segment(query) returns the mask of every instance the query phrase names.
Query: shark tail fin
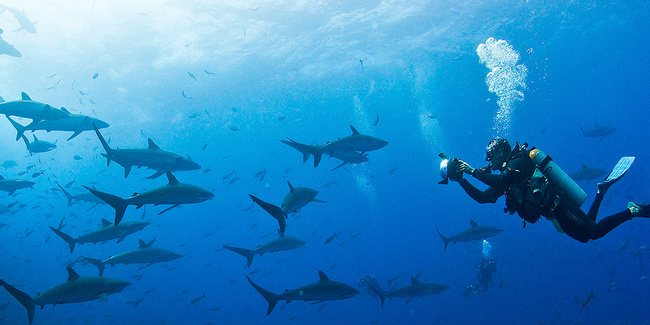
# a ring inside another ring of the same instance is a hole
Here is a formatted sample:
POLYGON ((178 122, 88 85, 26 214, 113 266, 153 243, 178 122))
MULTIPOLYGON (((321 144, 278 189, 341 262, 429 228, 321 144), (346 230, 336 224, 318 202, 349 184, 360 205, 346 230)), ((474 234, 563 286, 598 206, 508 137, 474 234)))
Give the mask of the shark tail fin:
POLYGON ((93 122, 93 127, 95 132, 106 153, 105 157, 107 158, 107 166, 109 166, 111 161, 112 152, 113 150, 108 144, 103 136, 100 132, 95 124, 93 122))
POLYGON ((444 245, 444 250, 446 251, 447 246, 450 241, 450 239, 442 235, 436 227, 436 229, 440 237, 443 241, 444 245))
POLYGON ((322 156, 322 151, 318 150, 316 150, 312 153, 314 157, 314 167, 317 167, 321 160, 322 156))
POLYGON ((57 182, 57 184, 64 194, 68 200, 68 207, 72 206, 72 205, 74 202, 74 197, 59 184, 57 182))
POLYGON ((249 194, 252 200, 256 203, 279 222, 280 229, 280 233, 283 235, 286 228, 286 224, 285 215, 284 211, 279 207, 269 203, 265 202, 254 196, 249 194))
POLYGON ((247 261, 247 267, 250 267, 252 263, 255 253, 253 250, 242 248, 227 246, 223 246, 223 248, 227 249, 234 252, 246 257, 247 261))
POLYGON ((70 247, 70 252, 72 253, 74 250, 76 242, 75 239, 63 232, 55 228, 50 226, 50 229, 54 232, 60 237, 68 243, 70 247))
POLYGON ((385 302, 386 294, 381 288, 377 288, 374 286, 369 286, 369 287, 373 292, 379 296, 381 303, 381 307, 383 307, 385 302))
POLYGON ((271 292, 262 288, 256 284, 247 276, 246 276, 248 280, 251 284, 264 298, 268 302, 269 306, 268 305, 267 315, 269 315, 272 311, 279 300, 279 295, 274 294, 271 292))
POLYGON ((127 205, 126 200, 121 198, 117 196, 106 193, 84 186, 82 186, 93 194, 108 204, 115 209, 115 218, 114 225, 117 226, 124 216, 127 205))
POLYGON ((24 141, 27 149, 29 152, 31 157, 33 154, 33 152, 31 150, 30 144, 27 138, 23 133, 21 136, 21 137, 24 141))
POLYGON ((89 262, 98 268, 100 278, 102 276, 103 276, 105 265, 101 260, 93 258, 82 256, 83 259, 89 262))
POLYGON ((17 141, 22 137, 24 136, 25 127, 15 121, 8 116, 6 116, 8 120, 9 120, 16 130, 17 132, 16 141, 17 141))
POLYGON ((16 299, 27 309, 29 322, 31 324, 33 321, 35 310, 35 306, 32 298, 27 294, 23 292, 8 284, 2 280, 0 280, 0 284, 16 299))

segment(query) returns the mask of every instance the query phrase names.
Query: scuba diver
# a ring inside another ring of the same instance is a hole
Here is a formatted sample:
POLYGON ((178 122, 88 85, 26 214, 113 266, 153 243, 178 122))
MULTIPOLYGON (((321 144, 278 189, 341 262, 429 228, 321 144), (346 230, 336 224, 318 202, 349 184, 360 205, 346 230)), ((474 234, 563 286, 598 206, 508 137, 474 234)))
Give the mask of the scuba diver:
POLYGON ((492 280, 492 275, 497 272, 496 266, 496 262, 491 258, 491 251, 492 247, 487 240, 483 240, 482 257, 480 262, 477 268, 478 269, 477 282, 474 284, 470 284, 466 289, 464 296, 467 297, 472 293, 476 294, 480 292, 487 291, 489 287, 492 280))
POLYGON ((627 209, 596 222, 597 213, 604 196, 609 188, 623 176, 634 160, 634 157, 622 157, 604 182, 599 182, 596 197, 588 213, 584 213, 580 208, 586 197, 586 193, 564 172, 556 165, 550 157, 538 149, 528 149, 525 142, 522 146, 518 143, 513 150, 507 140, 497 137, 489 143, 486 149, 486 160, 490 163, 485 167, 476 169, 458 158, 450 159, 442 153, 441 172, 445 178, 441 183, 446 183, 447 179, 458 182, 468 195, 479 203, 495 203, 499 197, 505 195, 507 205, 503 212, 516 213, 523 219, 523 227, 527 222, 534 223, 542 216, 552 221, 556 229, 583 243, 600 238, 624 222, 636 217, 650 218, 650 204, 642 204, 628 203, 627 209), (479 190, 463 177, 463 171, 489 186, 485 191, 479 190), (499 174, 492 174, 491 171, 499 171, 499 174))

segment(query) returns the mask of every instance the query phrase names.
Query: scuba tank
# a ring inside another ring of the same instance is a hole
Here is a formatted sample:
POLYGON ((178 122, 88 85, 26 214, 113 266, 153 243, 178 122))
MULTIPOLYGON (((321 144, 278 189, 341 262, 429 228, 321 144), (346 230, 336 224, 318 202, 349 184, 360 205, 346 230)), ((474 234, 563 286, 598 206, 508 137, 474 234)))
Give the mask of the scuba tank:
POLYGON ((561 194, 562 201, 569 207, 579 208, 585 201, 587 194, 554 162, 552 158, 537 148, 530 151, 529 156, 536 165, 539 170, 548 178, 550 184, 552 184, 561 194))

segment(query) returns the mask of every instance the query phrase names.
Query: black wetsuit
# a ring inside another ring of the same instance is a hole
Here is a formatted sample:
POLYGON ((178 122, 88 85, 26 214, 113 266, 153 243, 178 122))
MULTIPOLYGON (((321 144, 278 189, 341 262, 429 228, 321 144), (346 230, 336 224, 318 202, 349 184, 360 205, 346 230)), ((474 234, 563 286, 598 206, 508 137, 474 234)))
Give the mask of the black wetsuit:
POLYGON ((495 261, 487 258, 483 257, 478 267, 478 271, 477 282, 468 286, 464 294, 465 297, 468 297, 470 293, 477 293, 487 291, 493 278, 493 274, 497 272, 496 265, 495 261))
MULTIPOLYGON (((513 207, 515 211, 526 221, 535 222, 539 217, 531 216, 530 211, 534 211, 550 219, 554 218, 565 233, 571 237, 583 243, 591 239, 597 239, 602 237, 622 223, 632 218, 632 212, 628 209, 605 218, 599 222, 595 223, 599 207, 603 199, 604 193, 598 193, 587 215, 578 208, 566 207, 561 196, 554 206, 536 207, 513 207)), ((500 174, 492 174, 476 169, 472 172, 472 176, 489 186, 484 192, 471 185, 465 178, 458 181, 461 186, 469 196, 479 203, 495 203, 499 197, 506 195, 506 202, 513 202, 509 196, 513 187, 523 183, 533 173, 535 168, 531 161, 523 158, 519 155, 512 155, 515 157, 510 159, 502 170, 500 174)), ((551 186, 552 195, 556 195, 551 186)))

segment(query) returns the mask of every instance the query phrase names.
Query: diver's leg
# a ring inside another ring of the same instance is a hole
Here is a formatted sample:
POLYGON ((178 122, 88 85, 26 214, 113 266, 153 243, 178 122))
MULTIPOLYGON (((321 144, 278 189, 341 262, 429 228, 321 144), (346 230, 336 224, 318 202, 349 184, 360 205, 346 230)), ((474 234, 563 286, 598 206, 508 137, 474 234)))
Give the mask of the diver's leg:
POLYGON ((601 191, 600 185, 603 183, 599 183, 599 189, 593 202, 587 214, 587 219, 595 222, 601 203, 608 188, 608 187, 601 191))
POLYGON ((632 219, 634 216, 632 209, 627 209, 623 211, 613 215, 607 217, 599 221, 595 226, 590 237, 593 239, 597 239, 602 237, 615 228, 624 222, 632 219))

